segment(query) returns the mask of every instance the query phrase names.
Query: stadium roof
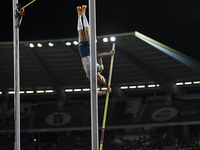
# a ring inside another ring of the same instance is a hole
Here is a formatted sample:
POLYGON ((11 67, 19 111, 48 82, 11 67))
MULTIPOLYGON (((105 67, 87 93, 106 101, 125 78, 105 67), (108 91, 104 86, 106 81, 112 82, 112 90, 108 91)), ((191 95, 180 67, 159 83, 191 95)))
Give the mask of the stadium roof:
MULTIPOLYGON (((200 79, 200 63, 193 59, 138 32, 132 32, 128 33, 125 33, 113 35, 97 36, 97 47, 98 53, 107 51, 107 52, 111 50, 113 41, 110 41, 110 37, 116 37, 116 50, 112 78, 112 84, 113 94, 119 97, 123 97, 128 93, 132 93, 136 91, 152 90, 154 91, 161 90, 167 93, 173 93, 175 94, 186 93, 187 87, 198 88, 199 86, 194 83, 199 83, 200 79), (103 42, 103 38, 108 38, 108 42, 103 42)), ((78 46, 72 42, 78 39, 71 38, 69 39, 57 39, 37 41, 24 41, 20 42, 20 82, 21 92, 25 94, 32 93, 32 94, 54 92, 58 99, 67 99, 66 96, 72 92, 76 92, 83 93, 88 90, 90 85, 83 69, 78 51, 78 46), (31 42, 34 47, 29 47, 31 42), (41 45, 37 46, 39 42, 41 45), (66 43, 70 44, 72 45, 67 45, 66 43)), ((2 95, 9 92, 12 93, 13 89, 14 79, 13 44, 12 42, 0 42, 0 86, 2 95)), ((107 78, 109 73, 110 57, 104 57, 103 61, 105 68, 102 74, 107 78)))

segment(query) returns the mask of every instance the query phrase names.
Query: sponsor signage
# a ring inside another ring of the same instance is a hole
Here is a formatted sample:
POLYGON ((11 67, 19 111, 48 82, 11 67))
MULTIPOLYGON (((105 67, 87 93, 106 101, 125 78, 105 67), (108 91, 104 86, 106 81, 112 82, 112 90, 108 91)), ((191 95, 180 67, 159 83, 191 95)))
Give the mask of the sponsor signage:
POLYGON ((182 108, 182 109, 179 110, 178 115, 177 114, 178 119, 184 120, 188 120, 193 119, 197 117, 199 117, 200 113, 200 107, 197 105, 190 105, 192 106, 187 106, 182 108))
POLYGON ((169 120, 173 118, 177 115, 177 111, 178 112, 176 108, 170 107, 164 107, 159 109, 158 109, 153 112, 151 116, 151 118, 155 121, 160 121, 158 122, 165 121, 169 120))
POLYGON ((71 115, 65 112, 55 112, 50 114, 46 117, 46 118, 45 120, 48 125, 55 126, 59 126, 67 124, 69 121, 70 123, 71 117, 71 115))

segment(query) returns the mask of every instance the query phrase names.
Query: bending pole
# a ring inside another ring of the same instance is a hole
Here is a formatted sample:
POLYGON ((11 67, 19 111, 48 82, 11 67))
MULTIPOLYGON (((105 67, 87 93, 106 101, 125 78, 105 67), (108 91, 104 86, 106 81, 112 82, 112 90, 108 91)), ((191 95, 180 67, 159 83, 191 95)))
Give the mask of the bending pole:
MULTIPOLYGON (((102 128, 101 137, 100 146, 100 150, 104 149, 103 148, 103 143, 105 130, 105 126, 107 114, 108 105, 109 97, 109 92, 107 91, 106 97, 106 101, 104 111, 103 121, 102 128)), ((111 59, 110 68, 109 77, 108 84, 108 88, 110 88, 111 83, 112 73, 113 67, 114 55, 112 55, 111 59)), ((115 50, 115 43, 113 43, 112 50, 115 50)))
POLYGON ((19 21, 19 17, 17 13, 18 9, 17 7, 18 1, 19 0, 13 0, 13 38, 14 56, 14 112, 15 130, 15 140, 14 149, 16 150, 20 150, 20 92, 20 82, 19 62, 19 25, 18 27, 19 21))
POLYGON ((31 4, 37 0, 34 0, 32 1, 26 5, 21 8, 21 10, 27 7, 31 4))
POLYGON ((98 133, 98 106, 97 87, 97 76, 96 65, 97 61, 96 46, 96 7, 96 0, 89 0, 89 11, 90 29, 90 68, 90 88, 91 100, 90 98, 91 104, 91 145, 92 143, 91 148, 93 150, 99 150, 98 133))

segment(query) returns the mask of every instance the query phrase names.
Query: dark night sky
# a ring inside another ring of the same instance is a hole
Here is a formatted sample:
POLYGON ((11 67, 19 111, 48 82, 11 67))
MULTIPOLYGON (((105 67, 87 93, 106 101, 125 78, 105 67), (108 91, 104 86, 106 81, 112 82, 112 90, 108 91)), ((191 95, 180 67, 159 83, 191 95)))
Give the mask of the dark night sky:
MULTIPOLYGON (((153 1, 145 0, 96 0, 97 8, 96 6, 97 16, 97 36, 102 35, 138 31, 152 38, 200 61, 199 45, 200 41, 200 5, 198 0, 193 0, 189 1, 183 0, 151 0, 153 1)), ((25 9, 26 13, 20 28, 20 41, 31 40, 53 39, 62 38, 72 38, 77 37, 77 19, 76 6, 86 4, 88 5, 88 1, 76 0, 69 1, 69 0, 38 0, 25 9)), ((4 0, 2 4, 1 15, 1 32, 0 41, 12 41, 12 33, 13 29, 12 24, 12 0, 4 0)), ((19 0, 23 6, 32 0, 19 0)), ((89 17, 87 10, 87 16, 89 17)))

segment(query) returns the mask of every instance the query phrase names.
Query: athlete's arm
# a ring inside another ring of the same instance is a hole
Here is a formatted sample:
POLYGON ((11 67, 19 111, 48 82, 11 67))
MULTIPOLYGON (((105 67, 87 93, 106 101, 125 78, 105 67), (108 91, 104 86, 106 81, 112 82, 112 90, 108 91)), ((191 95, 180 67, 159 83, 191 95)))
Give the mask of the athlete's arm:
POLYGON ((104 66, 103 63, 102 58, 98 57, 97 60, 97 61, 101 67, 100 73, 104 70, 104 66))
POLYGON ((109 94, 112 90, 111 88, 108 88, 107 91, 98 91, 98 93, 97 91, 98 95, 106 95, 108 90, 109 94))
POLYGON ((106 56, 109 56, 110 54, 110 56, 115 54, 115 51, 113 50, 109 51, 111 52, 107 52, 99 53, 97 56, 97 58, 102 58, 106 56))

